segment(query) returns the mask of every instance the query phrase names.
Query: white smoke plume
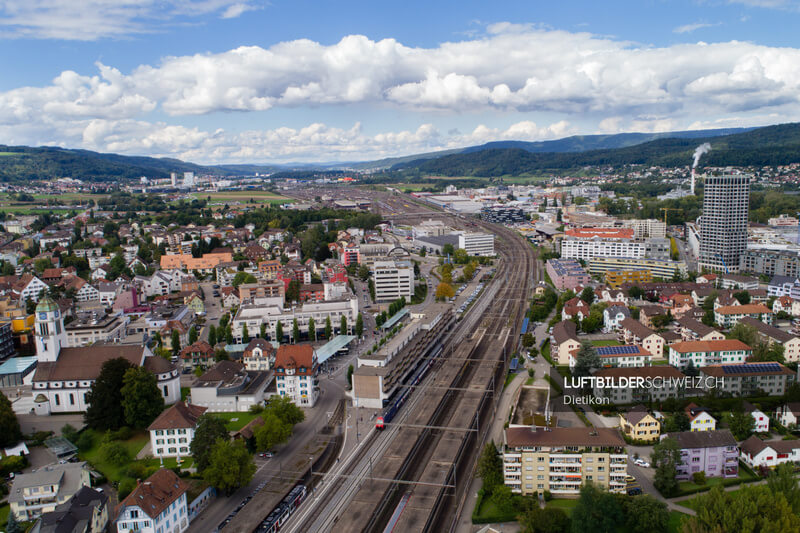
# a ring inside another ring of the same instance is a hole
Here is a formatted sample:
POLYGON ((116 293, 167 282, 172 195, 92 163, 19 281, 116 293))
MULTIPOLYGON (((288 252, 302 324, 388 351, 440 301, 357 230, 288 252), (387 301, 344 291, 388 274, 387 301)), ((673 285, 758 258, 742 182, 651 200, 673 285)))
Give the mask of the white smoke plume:
POLYGON ((696 168, 702 155, 710 151, 712 146, 708 143, 704 143, 697 147, 694 152, 693 159, 694 159, 692 169, 696 168))

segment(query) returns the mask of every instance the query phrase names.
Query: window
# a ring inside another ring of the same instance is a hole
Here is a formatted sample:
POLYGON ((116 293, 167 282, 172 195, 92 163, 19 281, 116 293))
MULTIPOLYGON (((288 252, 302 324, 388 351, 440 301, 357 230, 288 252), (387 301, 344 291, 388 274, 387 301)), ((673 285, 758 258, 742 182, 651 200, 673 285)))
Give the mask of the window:
POLYGON ((58 406, 60 405, 60 398, 58 394, 54 394, 55 405, 58 406))
POLYGON ((168 397, 169 395, 168 386, 165 385, 163 388, 163 393, 164 397, 168 397))

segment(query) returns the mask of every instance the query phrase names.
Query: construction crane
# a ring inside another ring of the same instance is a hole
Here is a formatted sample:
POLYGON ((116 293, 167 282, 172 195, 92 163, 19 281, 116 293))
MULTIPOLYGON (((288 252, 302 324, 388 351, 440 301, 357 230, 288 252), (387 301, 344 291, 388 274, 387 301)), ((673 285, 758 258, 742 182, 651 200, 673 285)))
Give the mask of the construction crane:
POLYGON ((659 209, 664 212, 664 222, 666 226, 667 224, 667 216, 669 211, 682 211, 682 209, 678 208, 672 208, 665 207, 659 209))

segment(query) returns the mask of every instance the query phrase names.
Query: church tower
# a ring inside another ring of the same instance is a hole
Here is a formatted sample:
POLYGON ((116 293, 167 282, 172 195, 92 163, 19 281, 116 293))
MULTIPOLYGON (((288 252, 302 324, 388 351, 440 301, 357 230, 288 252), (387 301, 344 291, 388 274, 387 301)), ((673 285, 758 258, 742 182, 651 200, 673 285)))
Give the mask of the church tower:
POLYGON ((35 311, 35 337, 37 358, 39 363, 48 362, 55 362, 58 358, 60 352, 63 347, 67 347, 67 339, 63 321, 59 308, 55 301, 48 296, 44 296, 39 301, 35 311))

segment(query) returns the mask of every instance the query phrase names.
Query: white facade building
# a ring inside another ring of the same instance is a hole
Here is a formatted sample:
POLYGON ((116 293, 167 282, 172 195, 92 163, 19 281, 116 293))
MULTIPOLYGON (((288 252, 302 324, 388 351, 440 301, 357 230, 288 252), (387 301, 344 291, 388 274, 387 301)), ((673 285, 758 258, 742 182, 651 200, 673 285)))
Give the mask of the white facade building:
POLYGON ((463 233, 458 235, 459 241, 458 248, 464 249, 470 256, 495 256, 494 243, 495 235, 486 233, 463 233))
POLYGON ((414 274, 413 265, 407 261, 376 261, 372 267, 373 280, 375 287, 375 300, 378 302, 395 300, 405 296, 409 300, 414 293, 414 274))
POLYGON ((189 525, 187 494, 188 486, 171 470, 162 468, 136 487, 120 504, 116 522, 116 532, 121 533, 138 532, 136 533, 181 533, 187 529, 189 525))
POLYGON ((181 401, 162 412, 148 428, 153 456, 157 458, 172 457, 187 457, 191 455, 190 446, 193 439, 198 419, 208 408, 185 403, 181 401))

